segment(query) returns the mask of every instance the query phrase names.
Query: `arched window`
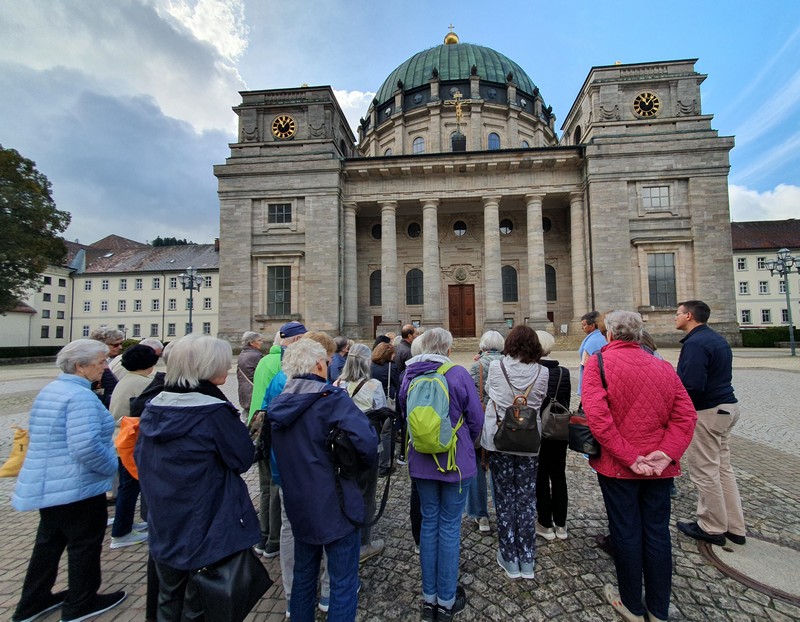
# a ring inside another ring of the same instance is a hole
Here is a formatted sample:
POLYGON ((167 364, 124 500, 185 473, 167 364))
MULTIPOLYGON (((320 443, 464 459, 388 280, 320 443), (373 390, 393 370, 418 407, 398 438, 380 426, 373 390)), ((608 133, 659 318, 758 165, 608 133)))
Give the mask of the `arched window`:
POLYGON ((530 148, 530 145, 528 141, 526 140, 522 140, 521 143, 521 148, 526 148, 524 149, 530 148))
POLYGON ((423 272, 419 269, 415 268, 408 271, 406 275, 406 305, 419 305, 423 304, 423 272))
POLYGON ((488 135, 488 150, 499 150, 501 147, 499 134, 493 132, 488 135))
POLYGON ((502 294, 503 302, 518 302, 518 291, 517 272, 515 268, 509 265, 507 265, 502 267, 502 294))
POLYGON ((393 155, 393 151, 391 147, 388 147, 384 152, 384 156, 391 156, 393 155))
POLYGON ((582 135, 582 130, 580 125, 578 125, 575 130, 574 133, 574 144, 577 145, 581 143, 582 135))
POLYGON ((370 306, 379 306, 382 304, 381 287, 381 270, 375 270, 370 275, 369 281, 370 301, 370 306))
POLYGON ((557 300, 557 293, 556 272, 554 267, 550 265, 545 265, 546 295, 546 300, 549 302, 553 302, 557 300))
POLYGON ((420 154, 425 153, 425 141, 424 137, 418 136, 413 140, 412 147, 412 152, 415 154, 420 154))
POLYGON ((382 237, 382 228, 381 224, 374 224, 371 230, 371 233, 372 237, 376 240, 380 240, 382 237))

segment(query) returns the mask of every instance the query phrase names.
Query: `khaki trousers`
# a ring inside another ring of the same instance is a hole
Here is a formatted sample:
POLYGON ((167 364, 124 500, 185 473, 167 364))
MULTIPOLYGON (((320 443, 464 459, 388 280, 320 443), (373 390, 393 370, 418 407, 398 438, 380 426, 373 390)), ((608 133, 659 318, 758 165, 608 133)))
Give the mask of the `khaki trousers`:
POLYGON ((700 528, 711 534, 722 534, 729 532, 738 535, 746 535, 740 496, 730 458, 730 434, 740 415, 738 404, 721 404, 717 407, 697 411, 698 418, 693 438, 686 454, 690 470, 690 477, 698 491, 697 517, 700 528))

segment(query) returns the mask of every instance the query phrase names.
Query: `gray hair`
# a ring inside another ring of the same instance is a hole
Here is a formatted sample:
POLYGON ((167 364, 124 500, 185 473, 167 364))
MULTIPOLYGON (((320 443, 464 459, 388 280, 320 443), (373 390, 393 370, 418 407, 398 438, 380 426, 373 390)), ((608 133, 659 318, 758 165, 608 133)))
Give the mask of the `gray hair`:
POLYGON ((176 342, 172 341, 165 345, 161 355, 161 357, 165 365, 167 364, 169 355, 170 352, 176 342))
POLYGON ((453 343, 452 334, 444 328, 437 327, 426 330, 420 337, 416 337, 415 341, 420 340, 421 353, 426 354, 435 354, 448 356, 453 343))
POLYGON ((287 347, 283 354, 282 363, 282 368, 288 379, 304 374, 312 373, 315 369, 317 362, 321 360, 327 360, 327 353, 324 346, 312 339, 300 339, 287 347))
POLYGON ((165 378, 165 385, 191 388, 195 388, 204 380, 210 380, 228 372, 231 365, 232 355, 232 349, 230 343, 212 336, 193 333, 185 336, 175 342, 171 350, 165 378))
POLYGON ((143 345, 149 347, 158 353, 163 353, 164 346, 162 342, 158 339, 154 337, 148 337, 140 341, 138 345, 143 345))
POLYGON ((606 314, 604 319, 607 332, 616 340, 634 342, 640 342, 643 327, 643 321, 641 315, 635 312, 620 310, 615 310, 606 314))
POLYGON ((491 330, 484 333, 481 338, 479 346, 481 351, 488 351, 493 350, 502 351, 504 347, 505 341, 504 337, 497 331, 491 330))
POLYGON ((250 344, 259 339, 263 339, 262 334, 257 332, 251 331, 247 331, 242 334, 241 345, 246 346, 250 344))
POLYGON ((124 333, 120 330, 104 326, 94 329, 90 335, 90 339, 100 341, 106 344, 117 341, 123 341, 125 337, 124 333))
POLYGON ((335 352, 340 352, 349 345, 350 341, 347 337, 342 336, 338 336, 334 338, 335 349, 336 348, 335 352))
POLYGON ((75 374, 78 365, 88 365, 94 363, 100 354, 107 356, 109 350, 107 345, 101 341, 92 339, 77 339, 64 346, 59 352, 56 359, 56 365, 63 372, 67 374, 75 374))
POLYGON ((553 348, 555 344, 555 339, 553 335, 546 331, 540 330, 535 331, 540 343, 542 350, 542 356, 547 356, 551 353, 553 348))
POLYGON ((371 378, 371 351, 369 347, 363 344, 357 343, 351 347, 340 376, 341 380, 348 382, 357 382, 362 380, 371 378))

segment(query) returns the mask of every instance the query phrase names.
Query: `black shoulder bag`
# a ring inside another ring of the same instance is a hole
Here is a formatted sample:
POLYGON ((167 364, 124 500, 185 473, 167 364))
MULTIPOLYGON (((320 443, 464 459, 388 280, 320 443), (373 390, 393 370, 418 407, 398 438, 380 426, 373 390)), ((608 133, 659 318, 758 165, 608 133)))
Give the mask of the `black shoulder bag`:
MULTIPOLYGON (((594 437, 588 425, 585 414, 582 409, 580 409, 570 417, 569 424, 569 429, 568 448, 574 451, 591 456, 596 456, 600 454, 600 445, 594 437)), ((605 378, 602 354, 598 351, 597 355, 602 387, 607 390, 607 383, 605 378)))

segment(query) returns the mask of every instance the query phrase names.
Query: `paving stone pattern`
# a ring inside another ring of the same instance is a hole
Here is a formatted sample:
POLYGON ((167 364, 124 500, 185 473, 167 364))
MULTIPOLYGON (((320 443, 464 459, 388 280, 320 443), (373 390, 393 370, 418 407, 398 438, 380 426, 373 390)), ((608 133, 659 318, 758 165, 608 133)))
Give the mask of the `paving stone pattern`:
MULTIPOLYGON (((494 559, 497 543, 493 515, 491 534, 481 534, 474 523, 465 518, 462 530, 461 578, 470 599, 461 621, 545 620, 591 622, 618 619, 602 595, 603 584, 616 581, 612 561, 594 545, 594 536, 606 532, 606 517, 596 478, 582 457, 571 452, 567 460, 570 503, 567 541, 537 541, 536 580, 507 580, 494 559)), ((736 392, 743 404, 743 417, 732 446, 749 532, 800 550, 800 449, 781 440, 800 431, 797 409, 789 400, 795 400, 796 370, 781 371, 789 376, 777 378, 775 369, 736 370, 736 392)), ((362 565, 358 621, 418 621, 421 583, 418 557, 415 553, 408 520, 409 480, 404 466, 392 480, 392 490, 385 516, 374 529, 374 536, 386 540, 386 552, 362 565)), ((670 620, 699 622, 800 621, 800 608, 755 591, 727 577, 701 558, 695 542, 677 533, 673 525, 673 587, 670 620)), ((17 513, 11 509, 9 499, 15 479, 0 479, 0 619, 10 620, 20 592, 38 522, 37 513, 17 513)), ((102 620, 144 620, 146 545, 109 550, 110 529, 103 547, 102 565, 105 590, 127 589, 130 597, 119 608, 103 615, 102 620)), ((4 460, 9 451, 13 425, 26 425, 28 407, 37 390, 53 377, 52 366, 29 366, 28 377, 0 372, 0 455, 4 460)), ((272 622, 284 620, 285 604, 281 588, 279 562, 277 558, 264 561, 275 583, 248 619, 272 622)), ((687 476, 678 481, 679 497, 673 501, 673 520, 692 518, 697 497, 687 476)), ((258 478, 254 468, 245 477, 255 502, 258 494, 258 478)), ((235 400, 235 379, 232 374, 224 389, 235 400)), ((56 588, 64 587, 66 577, 65 555, 56 588)), ((46 622, 59 620, 57 611, 42 619, 46 622)))

